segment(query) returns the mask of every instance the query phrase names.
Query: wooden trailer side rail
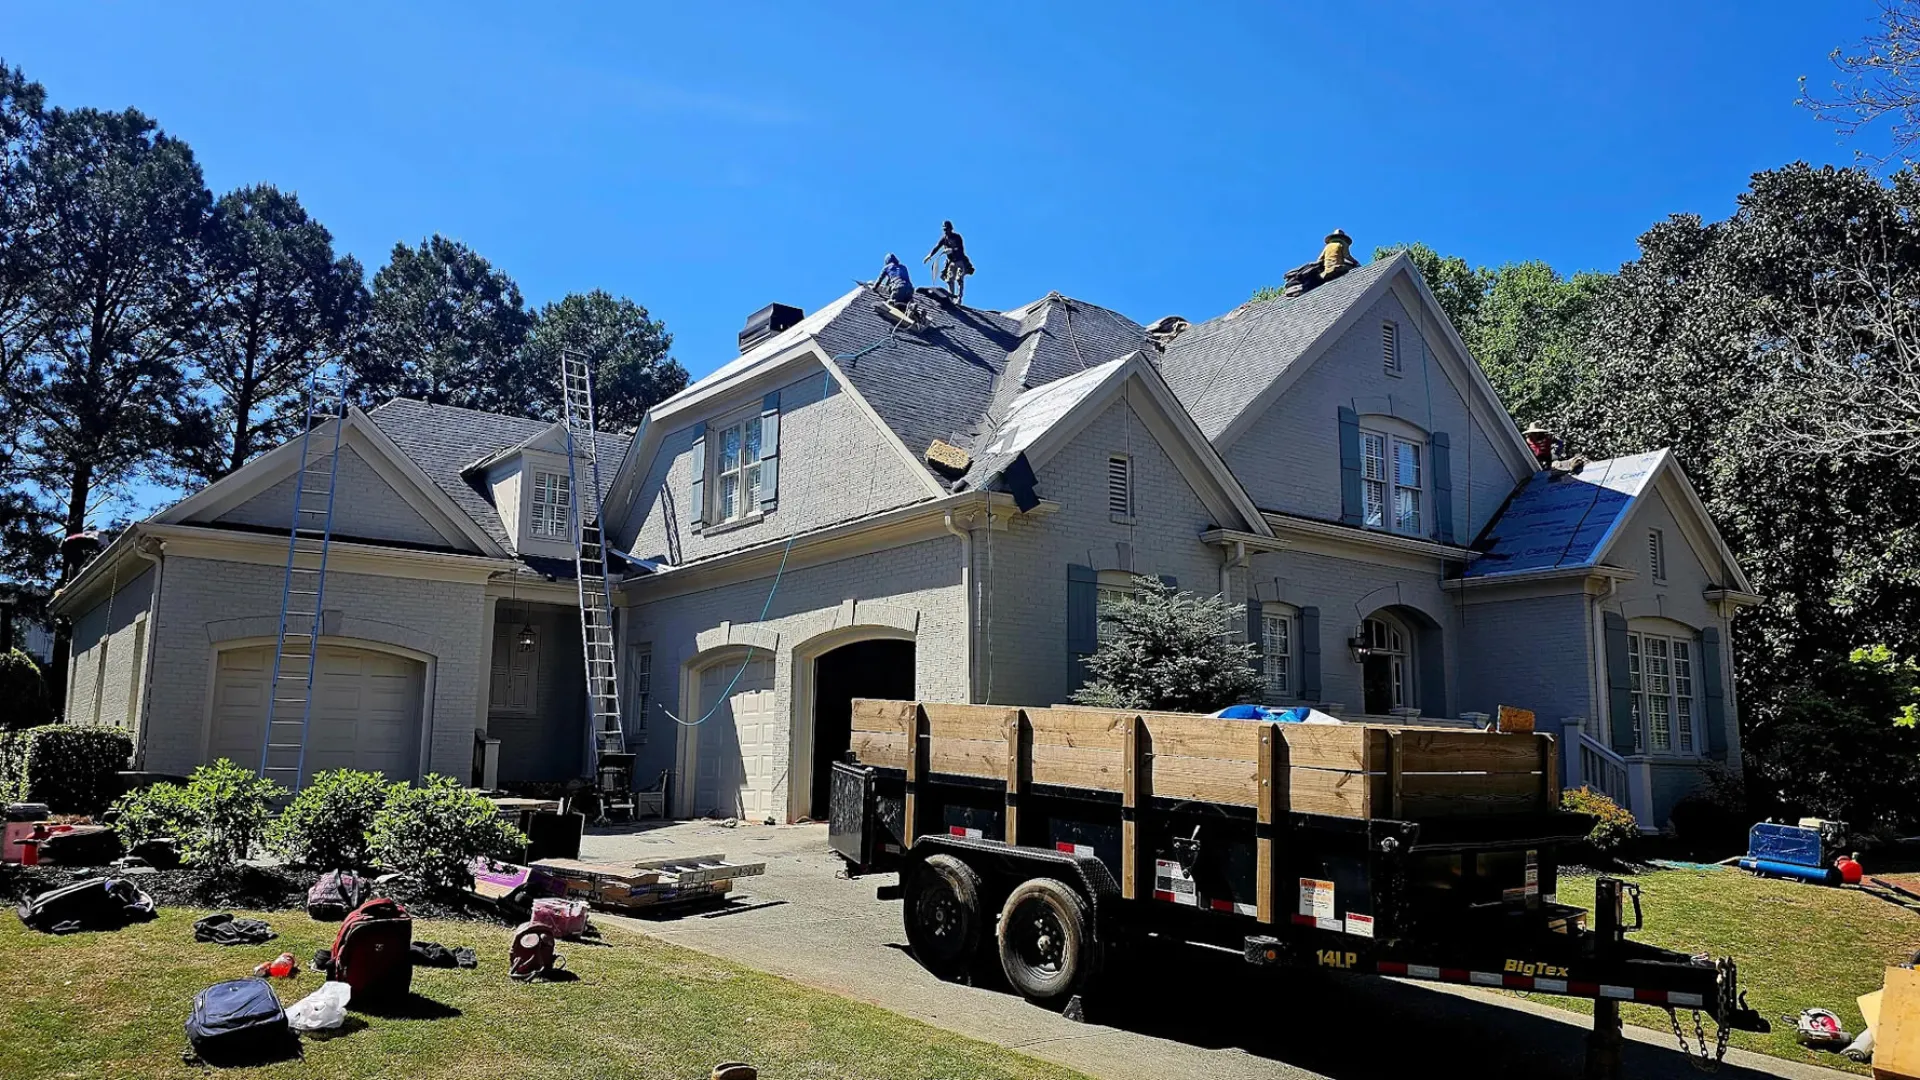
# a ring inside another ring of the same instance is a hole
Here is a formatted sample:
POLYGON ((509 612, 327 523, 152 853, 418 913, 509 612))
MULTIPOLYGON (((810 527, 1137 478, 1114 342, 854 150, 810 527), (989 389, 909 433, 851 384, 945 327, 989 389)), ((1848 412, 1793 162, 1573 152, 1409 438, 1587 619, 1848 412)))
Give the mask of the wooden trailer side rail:
POLYGON ((1534 813, 1556 809, 1560 792, 1553 737, 1368 725, 1273 724, 1169 712, 1111 710, 1077 706, 1029 708, 857 699, 853 703, 851 749, 861 764, 904 771, 906 841, 910 845, 920 819, 917 794, 930 777, 943 775, 997 781, 1005 785, 1005 841, 1017 842, 1020 798, 1035 785, 1113 793, 1121 799, 1121 894, 1135 900, 1152 890, 1152 858, 1142 851, 1138 815, 1156 799, 1249 807, 1255 812, 1259 919, 1275 922, 1274 830, 1290 814, 1409 820, 1467 814, 1534 813))

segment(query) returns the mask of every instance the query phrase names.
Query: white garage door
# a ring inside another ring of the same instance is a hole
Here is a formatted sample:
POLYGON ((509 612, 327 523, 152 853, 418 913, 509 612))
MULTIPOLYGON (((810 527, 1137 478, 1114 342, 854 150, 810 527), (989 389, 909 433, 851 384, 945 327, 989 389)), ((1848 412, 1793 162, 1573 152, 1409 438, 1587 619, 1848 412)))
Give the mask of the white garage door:
POLYGON ((770 815, 780 822, 786 819, 786 806, 776 805, 787 767, 785 728, 775 710, 774 666, 770 658, 749 660, 743 672, 739 660, 721 664, 702 671, 699 715, 705 715, 724 692, 727 698, 697 730, 698 761, 694 811, 697 817, 715 813, 759 822, 770 815))
MULTIPOLYGON (((302 784, 316 772, 339 768, 378 771, 395 780, 417 777, 425 664, 396 655, 323 644, 317 656, 316 693, 313 701, 302 784)), ((219 655, 208 760, 226 757, 250 769, 258 769, 272 663, 271 647, 228 650, 219 655)), ((299 720, 298 706, 283 718, 299 720)), ((289 742, 295 729, 280 728, 289 742)))

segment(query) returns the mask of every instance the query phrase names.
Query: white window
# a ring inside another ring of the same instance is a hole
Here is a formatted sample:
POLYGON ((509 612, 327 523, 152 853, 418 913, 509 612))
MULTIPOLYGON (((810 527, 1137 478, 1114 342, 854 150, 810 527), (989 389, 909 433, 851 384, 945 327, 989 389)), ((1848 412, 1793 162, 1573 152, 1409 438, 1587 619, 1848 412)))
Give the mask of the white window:
POLYGON ((714 462, 712 522, 721 523, 739 520, 759 510, 761 466, 761 416, 757 413, 716 431, 712 436, 719 451, 711 456, 714 462))
POLYGON ((1423 444, 1419 441, 1368 431, 1361 431, 1363 523, 1367 528, 1388 529, 1388 512, 1391 505, 1391 531, 1411 535, 1422 535, 1423 444))
POLYGON ((1261 631, 1262 663, 1266 684, 1266 696, 1271 702, 1291 698, 1295 692, 1292 676, 1292 615, 1285 610, 1269 607, 1263 611, 1261 631))
POLYGON ((1131 595, 1135 590, 1132 574, 1122 571, 1103 571, 1099 572, 1097 580, 1097 613, 1098 619, 1097 640, 1102 641, 1108 640, 1112 632, 1112 624, 1109 616, 1120 601, 1131 595))
POLYGON ((1649 568, 1652 579, 1656 582, 1664 582, 1667 577, 1667 566, 1664 547, 1664 535, 1662 530, 1655 528, 1648 531, 1649 568))
POLYGON ((1636 752, 1695 754, 1694 678, 1691 639, 1637 632, 1629 634, 1627 641, 1636 752))
POLYGON ((1386 374, 1396 376, 1401 374, 1401 363, 1398 351, 1397 324, 1388 320, 1382 324, 1381 335, 1384 370, 1386 374))
POLYGON ((1130 458, 1122 453, 1109 456, 1108 467, 1108 490, 1110 515, 1131 516, 1130 458))
POLYGON ((1407 704, 1411 697, 1409 682, 1409 655, 1407 633, 1396 621, 1378 617, 1366 619, 1363 624, 1363 641, 1368 651, 1363 664, 1364 712, 1381 716, 1407 704))
POLYGON ((538 470, 534 471, 531 515, 531 532, 534 537, 561 540, 570 539, 570 510, 571 502, 570 479, 567 475, 538 470))

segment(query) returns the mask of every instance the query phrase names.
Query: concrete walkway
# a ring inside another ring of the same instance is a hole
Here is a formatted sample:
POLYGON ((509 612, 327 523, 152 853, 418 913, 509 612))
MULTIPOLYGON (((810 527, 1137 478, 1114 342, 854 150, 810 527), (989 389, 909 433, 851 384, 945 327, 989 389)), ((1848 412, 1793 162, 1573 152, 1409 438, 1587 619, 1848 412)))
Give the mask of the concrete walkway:
MULTIPOLYGON (((729 913, 661 920, 595 917, 1077 1070, 1100 1080, 1340 1080, 1456 1074, 1579 1080, 1588 1020, 1578 1014, 1467 989, 1374 978, 1340 978, 1312 972, 1263 975, 1234 958, 1188 950, 1152 966, 1117 1014, 1094 1024, 1073 1022, 1000 989, 940 982, 922 970, 907 951, 898 903, 875 900, 875 887, 892 877, 848 881, 827 851, 824 825, 723 827, 704 821, 589 835, 582 857, 613 860, 715 853, 768 864, 765 877, 742 879, 729 913)), ((1676 1051, 1671 1035, 1629 1027, 1624 1076, 1660 1080, 1697 1075, 1676 1051)), ((1836 1080, 1845 1074, 1733 1050, 1720 1074, 1736 1080, 1762 1076, 1836 1080)))

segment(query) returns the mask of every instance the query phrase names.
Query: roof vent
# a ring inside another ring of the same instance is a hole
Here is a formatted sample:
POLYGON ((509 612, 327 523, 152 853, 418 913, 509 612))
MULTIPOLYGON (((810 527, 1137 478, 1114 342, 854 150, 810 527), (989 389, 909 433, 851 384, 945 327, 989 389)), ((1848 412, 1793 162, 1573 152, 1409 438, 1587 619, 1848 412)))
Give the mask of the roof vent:
POLYGON ((749 316, 738 338, 740 352, 744 354, 760 343, 796 325, 804 317, 801 308, 773 302, 749 316))

